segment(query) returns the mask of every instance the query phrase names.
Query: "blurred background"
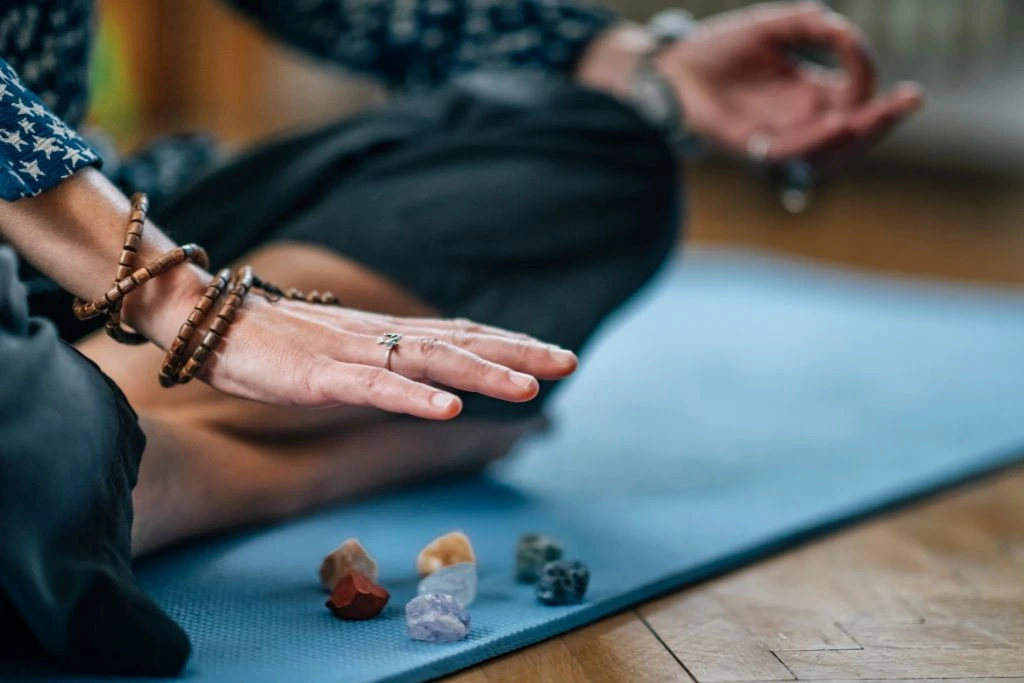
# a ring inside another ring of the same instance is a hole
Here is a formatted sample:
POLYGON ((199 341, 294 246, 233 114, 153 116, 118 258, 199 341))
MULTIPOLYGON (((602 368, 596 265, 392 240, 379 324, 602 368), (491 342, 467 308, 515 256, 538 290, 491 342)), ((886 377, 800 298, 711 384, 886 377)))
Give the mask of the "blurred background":
MULTIPOLYGON (((835 0, 829 4, 853 18, 872 40, 885 83, 911 79, 923 82, 928 99, 925 111, 882 147, 818 189, 809 208, 799 215, 788 214, 758 172, 714 157, 693 165, 688 175, 690 243, 746 246, 871 270, 999 284, 1024 283, 1024 4, 1021 0, 835 0)), ((216 0, 101 0, 100 38, 94 66, 95 96, 90 119, 112 136, 116 146, 127 151, 159 134, 178 131, 208 131, 234 149, 286 131, 335 119, 386 102, 386 94, 369 83, 354 80, 336 68, 303 57, 273 42, 216 0)), ((662 0, 611 0, 611 7, 639 21, 670 5, 662 0)), ((699 17, 749 4, 740 0, 683 0, 681 5, 699 17)))

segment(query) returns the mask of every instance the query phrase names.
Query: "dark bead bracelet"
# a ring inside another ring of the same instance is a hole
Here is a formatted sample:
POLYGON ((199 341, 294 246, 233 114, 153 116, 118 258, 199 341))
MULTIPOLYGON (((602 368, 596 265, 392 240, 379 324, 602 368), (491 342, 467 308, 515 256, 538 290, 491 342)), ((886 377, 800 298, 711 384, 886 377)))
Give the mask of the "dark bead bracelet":
MULTIPOLYGON (((159 371, 159 383, 165 387, 187 383, 193 379, 220 343, 247 295, 253 289, 259 289, 270 302, 286 299, 321 305, 341 305, 340 300, 330 292, 321 293, 315 290, 307 294, 295 288, 285 291, 253 274, 251 266, 243 266, 232 279, 230 269, 222 269, 206 288, 172 342, 159 371), (223 297, 224 302, 199 343, 189 355, 189 349, 196 334, 214 306, 223 297)), ((90 302, 75 298, 72 311, 79 321, 105 315, 104 327, 108 335, 120 343, 135 345, 147 342, 146 337, 122 325, 121 312, 125 297, 147 282, 188 261, 207 269, 209 262, 205 249, 195 244, 187 244, 171 250, 144 266, 133 271, 149 207, 146 194, 138 193, 132 197, 132 207, 125 239, 120 255, 113 287, 100 298, 90 302)))

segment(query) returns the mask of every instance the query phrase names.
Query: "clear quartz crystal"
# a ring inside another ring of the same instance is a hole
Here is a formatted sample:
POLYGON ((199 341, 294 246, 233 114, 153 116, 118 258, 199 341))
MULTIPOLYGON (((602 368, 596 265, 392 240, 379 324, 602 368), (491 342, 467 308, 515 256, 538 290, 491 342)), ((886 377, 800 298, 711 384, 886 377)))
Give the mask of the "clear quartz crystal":
POLYGON ((477 568, 475 563, 463 562, 440 568, 420 581, 417 591, 419 595, 434 594, 445 594, 450 595, 458 601, 463 607, 467 607, 475 600, 477 589, 477 568))

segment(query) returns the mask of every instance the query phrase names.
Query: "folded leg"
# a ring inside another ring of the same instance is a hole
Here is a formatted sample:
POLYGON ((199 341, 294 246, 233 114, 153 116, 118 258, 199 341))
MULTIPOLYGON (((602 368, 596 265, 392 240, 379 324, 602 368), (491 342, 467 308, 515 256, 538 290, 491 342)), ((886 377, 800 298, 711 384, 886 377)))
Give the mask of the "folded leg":
POLYGON ((16 262, 10 249, 0 248, 0 409, 0 523, 5 535, 0 547, 0 622, 29 632, 56 661, 69 669, 109 674, 172 675, 179 672, 189 654, 186 635, 137 586, 130 567, 131 492, 135 484, 144 439, 131 409, 118 389, 90 361, 58 340, 52 325, 28 317, 25 293, 16 279, 16 262))
MULTIPOLYGON (((603 319, 641 287, 667 257, 679 231, 679 179, 676 163, 665 142, 627 107, 609 97, 573 85, 486 79, 459 83, 428 97, 404 100, 377 112, 258 149, 217 171, 154 215, 177 239, 207 245, 215 265, 250 261, 261 275, 284 286, 332 290, 351 306, 396 314, 460 316, 525 332, 578 351, 603 319)), ((517 406, 475 396, 465 397, 464 417, 449 425, 410 424, 363 410, 302 411, 273 408, 225 397, 198 383, 166 391, 154 381, 161 353, 156 348, 119 348, 106 338, 93 338, 81 348, 111 374, 142 413, 153 434, 137 492, 139 548, 149 549, 197 533, 296 513, 322 503, 439 472, 479 466, 503 452, 533 425, 543 400, 517 406)))

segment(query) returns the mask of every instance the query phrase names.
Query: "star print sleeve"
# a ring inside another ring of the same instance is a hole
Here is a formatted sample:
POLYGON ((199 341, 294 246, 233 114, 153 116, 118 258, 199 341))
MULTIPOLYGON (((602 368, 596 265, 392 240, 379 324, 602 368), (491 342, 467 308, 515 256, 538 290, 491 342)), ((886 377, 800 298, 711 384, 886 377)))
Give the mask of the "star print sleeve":
POLYGON ((377 78, 394 87, 422 90, 435 86, 453 76, 483 67, 529 69, 568 74, 589 42, 617 20, 612 13, 582 0, 227 0, 285 42, 315 56, 342 64, 352 71, 377 78))
POLYGON ((98 165, 101 159, 80 137, 46 107, 37 96, 25 87, 16 73, 4 60, 0 59, 0 198, 9 201, 38 194, 52 187, 86 165, 98 165))

